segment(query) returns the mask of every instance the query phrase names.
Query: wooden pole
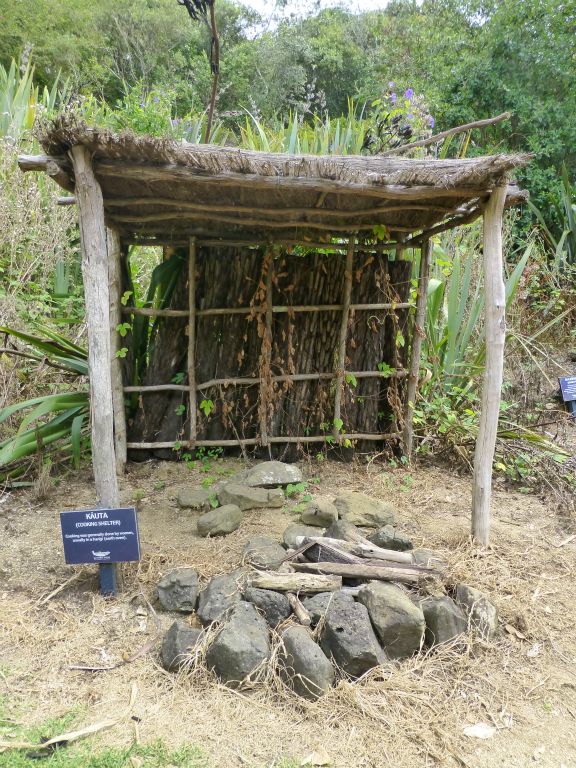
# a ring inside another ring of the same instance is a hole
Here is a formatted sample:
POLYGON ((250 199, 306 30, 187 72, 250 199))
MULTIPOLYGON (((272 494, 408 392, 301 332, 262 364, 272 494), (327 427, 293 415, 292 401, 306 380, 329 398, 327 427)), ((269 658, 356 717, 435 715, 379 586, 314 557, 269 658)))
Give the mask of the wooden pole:
POLYGON ((505 287, 503 277, 502 234, 502 217, 506 192, 506 187, 498 187, 492 193, 484 213, 484 238, 483 259, 485 286, 485 332, 486 356, 479 428, 475 449, 472 512, 472 535, 479 544, 486 546, 489 540, 492 466, 495 449, 501 393, 506 326, 505 321, 505 287))
MULTIPOLYGON (((88 358, 90 381, 90 400, 92 443, 92 458, 97 500, 102 507, 113 508, 118 507, 118 492, 114 438, 114 425, 111 368, 111 342, 109 284, 106 231, 102 193, 93 171, 90 153, 86 147, 74 146, 71 151, 75 177, 75 195, 77 200, 82 251, 82 264, 88 336, 88 358)), ((117 570, 115 564, 102 564, 100 568, 100 588, 103 593, 115 594, 117 586, 117 570)))
POLYGON ((196 384, 195 361, 196 321, 196 240, 192 237, 189 242, 189 272, 188 276, 189 296, 188 353, 188 376, 189 398, 190 447, 194 447, 197 437, 197 405, 196 384))
POLYGON ((345 381, 346 349, 346 341, 348 330, 352 289, 353 271, 353 261, 355 245, 355 237, 350 237, 346 258, 341 322, 337 360, 335 392, 334 398, 334 414, 333 435, 336 441, 340 443, 340 428, 336 426, 341 420, 341 408, 342 398, 345 381))
POLYGON ((268 422, 272 383, 271 371, 272 351, 273 305, 272 299, 273 287, 274 253, 271 246, 265 252, 263 265, 266 271, 265 278, 265 322, 261 347, 260 370, 260 397, 259 408, 261 445, 269 447, 269 454, 271 459, 268 429, 268 422))
POLYGON ((418 384, 422 342, 425 335, 425 318, 432 246, 432 242, 428 240, 422 244, 416 306, 408 379, 405 404, 403 436, 404 454, 410 460, 412 455, 413 441, 413 414, 418 384))
POLYGON ((116 329, 118 325, 122 323, 122 309, 121 300, 122 296, 121 275, 121 249, 120 238, 116 230, 106 229, 107 241, 108 259, 110 335, 111 341, 110 359, 114 426, 114 437, 116 460, 116 470, 119 475, 124 474, 127 458, 127 437, 122 368, 121 360, 117 355, 120 348, 120 337, 116 329))

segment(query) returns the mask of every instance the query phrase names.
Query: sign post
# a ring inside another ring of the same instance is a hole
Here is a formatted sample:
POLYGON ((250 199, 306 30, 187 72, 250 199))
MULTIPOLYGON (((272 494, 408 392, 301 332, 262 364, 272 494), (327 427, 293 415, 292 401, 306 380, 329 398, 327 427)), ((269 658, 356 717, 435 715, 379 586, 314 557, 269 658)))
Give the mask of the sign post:
POLYGON ((576 418, 576 376, 569 376, 567 377, 560 377, 559 380, 561 391, 563 399, 572 415, 572 418, 576 418))
POLYGON ((138 561, 140 557, 140 548, 137 515, 134 507, 111 509, 93 509, 60 513, 65 560, 67 564, 94 563, 99 564, 100 578, 100 592, 104 595, 115 595, 117 590, 115 564, 119 562, 138 561))

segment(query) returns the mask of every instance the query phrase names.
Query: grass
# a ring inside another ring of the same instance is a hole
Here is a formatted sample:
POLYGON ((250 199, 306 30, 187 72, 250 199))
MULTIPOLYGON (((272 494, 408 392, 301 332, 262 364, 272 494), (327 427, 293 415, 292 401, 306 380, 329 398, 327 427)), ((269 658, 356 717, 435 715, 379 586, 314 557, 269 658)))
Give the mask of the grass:
MULTIPOLYGON (((126 766, 130 768, 207 768, 207 757, 203 750, 196 746, 184 745, 176 749, 169 748, 161 739, 147 745, 133 744, 127 747, 97 748, 87 740, 51 750, 10 750, 0 753, 0 768, 37 768, 40 762, 46 768, 122 768, 126 766)), ((73 709, 60 717, 47 720, 39 725, 25 729, 6 716, 6 701, 0 699, 0 742, 8 742, 12 738, 34 744, 42 742, 78 727, 79 709, 73 709)))

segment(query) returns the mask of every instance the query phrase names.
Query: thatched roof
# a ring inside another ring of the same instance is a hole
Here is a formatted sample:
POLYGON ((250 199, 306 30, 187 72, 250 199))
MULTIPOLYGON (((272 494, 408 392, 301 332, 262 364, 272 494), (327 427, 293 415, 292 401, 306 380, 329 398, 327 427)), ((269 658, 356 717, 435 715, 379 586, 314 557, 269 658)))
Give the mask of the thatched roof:
POLYGON ((74 145, 85 145, 92 153, 95 173, 102 188, 108 224, 120 230, 125 237, 156 237, 163 240, 180 239, 190 236, 231 238, 297 240, 344 233, 371 236, 374 225, 383 225, 388 231, 409 237, 434 228, 446 228, 468 222, 480 215, 491 190, 498 185, 508 185, 508 204, 514 204, 524 196, 510 180, 513 170, 527 162, 527 155, 499 155, 460 160, 411 159, 371 156, 298 156, 249 151, 240 148, 188 144, 125 133, 117 134, 62 117, 44 129, 39 140, 47 154, 47 170, 65 189, 74 190, 74 174, 68 151, 74 145))

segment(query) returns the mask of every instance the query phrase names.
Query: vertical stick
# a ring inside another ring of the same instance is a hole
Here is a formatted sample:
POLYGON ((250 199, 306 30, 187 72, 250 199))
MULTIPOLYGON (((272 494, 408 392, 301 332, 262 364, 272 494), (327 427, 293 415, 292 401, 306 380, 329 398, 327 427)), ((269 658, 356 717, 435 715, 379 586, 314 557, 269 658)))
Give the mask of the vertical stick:
POLYGON ((188 370, 189 404, 190 438, 191 447, 194 447, 197 437, 197 408, 196 385, 195 362, 196 324, 196 241, 193 236, 189 242, 189 265, 188 275, 189 315, 188 338, 188 370))
POLYGON ((271 376, 272 344, 273 310, 273 272, 274 268, 273 251, 271 247, 266 250, 264 258, 264 265, 266 269, 265 281, 266 303, 265 326, 261 348, 260 371, 260 402, 259 406, 260 424, 260 441, 262 446, 268 446, 270 451, 268 428, 268 416, 270 396, 270 389, 272 385, 271 376))
POLYGON ((413 414, 416 395, 418 385, 422 342, 425 335, 424 329, 431 256, 432 252, 432 244, 431 240, 425 240, 422 244, 415 317, 414 322, 410 362, 405 404, 403 437, 404 451, 405 455, 410 461, 413 447, 413 414))
POLYGON ((506 327, 505 318, 505 289, 503 277, 502 238, 502 216, 506 192, 505 187, 498 187, 492 192, 484 214, 484 237, 485 325, 486 360, 484 375, 479 430, 475 449, 472 512, 472 534, 475 540, 484 547, 489 541, 492 468, 496 440, 503 373, 503 363, 506 327))
POLYGON ((355 244, 355 237, 350 237, 346 258, 344 287, 342 303, 343 307, 342 314, 339 341, 336 375, 336 386, 334 404, 334 419, 333 436, 339 443, 339 434, 340 430, 336 427, 336 422, 341 419, 341 406, 345 377, 346 349, 346 342, 349 319, 352 288, 353 270, 353 260, 355 244))
MULTIPOLYGON (((75 178, 75 194, 77 199, 82 252, 82 266, 88 335, 88 352, 92 445, 92 460, 98 505, 113 509, 118 506, 118 492, 114 438, 114 426, 111 371, 111 333, 109 311, 110 307, 106 233, 102 192, 93 172, 89 150, 82 146, 76 146, 71 149, 75 178)), ((117 570, 115 564, 100 565, 101 592, 115 594, 117 570)))
POLYGON ((110 306, 109 311, 111 339, 111 355, 110 360, 113 410, 114 420, 114 436, 117 474, 124 474, 127 457, 127 445, 125 408, 123 386, 122 364, 116 353, 120 350, 120 337, 115 328, 122 323, 121 306, 122 291, 121 280, 121 250, 120 237, 117 231, 107 228, 106 232, 107 236, 109 295, 110 306))

